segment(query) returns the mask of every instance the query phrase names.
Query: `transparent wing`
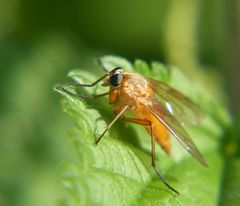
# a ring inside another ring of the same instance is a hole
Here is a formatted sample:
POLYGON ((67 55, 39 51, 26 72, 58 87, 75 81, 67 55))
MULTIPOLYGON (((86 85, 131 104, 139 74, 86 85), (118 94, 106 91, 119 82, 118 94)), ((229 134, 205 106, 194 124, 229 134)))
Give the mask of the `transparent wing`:
POLYGON ((184 123, 188 123, 193 124, 197 123, 201 120, 203 115, 200 108, 195 104, 187 97, 178 91, 167 85, 161 82, 152 79, 148 79, 150 87, 152 88, 154 92, 159 98, 159 100, 164 108, 168 110, 179 122, 184 123))
POLYGON ((162 107, 161 103, 154 97, 149 100, 150 101, 144 101, 140 103, 145 106, 145 108, 159 120, 173 135, 189 153, 204 166, 208 167, 207 163, 203 156, 198 149, 190 137, 179 122, 178 122, 166 108, 162 107))

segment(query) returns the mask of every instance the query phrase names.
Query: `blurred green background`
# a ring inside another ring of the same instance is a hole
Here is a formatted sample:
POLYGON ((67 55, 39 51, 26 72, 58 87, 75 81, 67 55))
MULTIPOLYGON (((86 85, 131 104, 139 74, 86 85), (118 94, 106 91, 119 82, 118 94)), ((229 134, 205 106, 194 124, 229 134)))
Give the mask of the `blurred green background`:
MULTIPOLYGON (((59 1, 6 0, 0 0, 0 106, 0 129, 1 133, 0 144, 0 205, 19 205, 23 206, 58 205, 63 201, 65 194, 63 187, 59 184, 56 173, 59 163, 64 160, 74 160, 76 156, 73 146, 68 141, 66 131, 71 128, 73 124, 62 111, 58 100, 62 98, 51 90, 54 83, 64 80, 68 71, 74 68, 89 68, 100 73, 99 68, 93 64, 92 59, 104 54, 116 54, 124 56, 131 60, 138 58, 142 58, 148 61, 157 60, 167 64, 173 64, 181 68, 185 73, 193 78, 196 70, 202 71, 203 75, 207 72, 209 78, 204 80, 210 85, 212 79, 217 79, 226 97, 225 101, 233 115, 237 119, 240 109, 239 85, 240 69, 240 1, 214 0, 183 0, 117 1, 105 0, 101 1, 81 0, 59 1)), ((232 136, 238 137, 237 133, 232 136)))

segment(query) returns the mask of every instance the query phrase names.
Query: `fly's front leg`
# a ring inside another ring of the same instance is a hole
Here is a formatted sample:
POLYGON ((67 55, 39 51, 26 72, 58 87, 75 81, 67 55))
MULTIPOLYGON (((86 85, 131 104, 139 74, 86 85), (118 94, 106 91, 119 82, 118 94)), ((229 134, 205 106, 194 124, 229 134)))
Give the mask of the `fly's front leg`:
POLYGON ((86 84, 72 83, 63 83, 59 85, 62 87, 66 86, 70 86, 85 87, 93 87, 94 86, 102 80, 106 78, 106 77, 110 75, 108 74, 106 74, 104 75, 91 84, 86 84))
POLYGON ((111 92, 102 93, 104 94, 94 95, 82 95, 76 94, 71 92, 64 88, 67 86, 85 87, 92 87, 96 85, 97 83, 106 78, 109 74, 105 74, 105 75, 101 77, 97 80, 91 84, 87 84, 71 83, 61 83, 57 86, 57 90, 58 88, 59 90, 64 92, 72 96, 79 98, 90 99, 94 99, 108 95, 111 92))
POLYGON ((97 95, 82 95, 73 93, 69 91, 62 87, 57 88, 64 92, 70 95, 71 96, 78 97, 76 98, 90 99, 94 99, 102 97, 110 94, 111 92, 112 91, 104 93, 97 95))

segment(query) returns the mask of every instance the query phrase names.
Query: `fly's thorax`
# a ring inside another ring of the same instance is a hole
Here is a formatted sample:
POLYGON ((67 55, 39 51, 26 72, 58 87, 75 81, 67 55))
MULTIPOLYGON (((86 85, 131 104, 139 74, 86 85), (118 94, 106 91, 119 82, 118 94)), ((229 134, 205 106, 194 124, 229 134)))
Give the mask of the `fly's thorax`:
POLYGON ((153 92, 148 83, 147 79, 139 75, 135 74, 124 74, 123 79, 118 91, 118 96, 114 104, 118 105, 120 107, 125 105, 129 105, 129 111, 135 114, 139 114, 142 112, 143 108, 142 109, 143 105, 142 102, 147 101, 149 101, 149 97, 153 96, 153 92))
POLYGON ((111 86, 110 85, 110 90, 114 89, 115 88, 116 90, 110 94, 110 99, 109 103, 111 104, 115 104, 116 106, 121 107, 125 105, 129 105, 129 111, 135 114, 139 114, 142 113, 143 109, 143 105, 144 101, 149 101, 153 95, 153 92, 151 88, 147 79, 140 75, 136 74, 128 74, 123 74, 123 78, 121 83, 117 89, 115 87, 111 86))
POLYGON ((123 80, 121 86, 121 93, 127 94, 130 97, 128 98, 141 97, 145 97, 149 96, 149 86, 148 82, 145 78, 140 75, 134 74, 125 74, 123 78, 123 80))

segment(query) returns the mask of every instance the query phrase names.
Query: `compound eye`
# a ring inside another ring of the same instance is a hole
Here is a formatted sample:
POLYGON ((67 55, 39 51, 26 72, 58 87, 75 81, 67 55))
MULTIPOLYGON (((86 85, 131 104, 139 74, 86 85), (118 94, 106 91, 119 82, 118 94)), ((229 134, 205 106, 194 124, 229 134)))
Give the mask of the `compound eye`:
POLYGON ((123 76, 123 74, 113 74, 110 79, 110 82, 112 86, 117 86, 121 84, 123 76))
POLYGON ((119 86, 121 84, 123 77, 123 69, 120 67, 115 68, 113 71, 112 69, 110 80, 111 85, 114 86, 119 86))

